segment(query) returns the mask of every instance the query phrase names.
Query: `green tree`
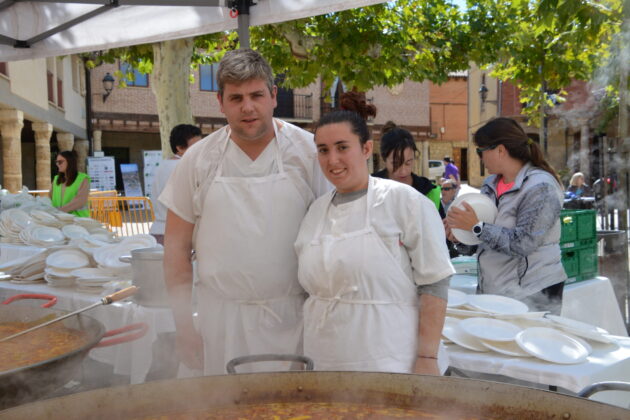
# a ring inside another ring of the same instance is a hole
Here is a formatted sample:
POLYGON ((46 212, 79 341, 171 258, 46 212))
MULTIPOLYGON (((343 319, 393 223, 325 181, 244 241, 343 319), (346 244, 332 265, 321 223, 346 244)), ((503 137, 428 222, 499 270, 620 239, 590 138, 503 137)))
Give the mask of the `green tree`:
POLYGON ((540 124, 545 116, 545 110, 555 105, 548 91, 561 91, 575 79, 590 81, 595 71, 610 57, 610 44, 621 25, 621 0, 601 0, 596 2, 589 0, 477 0, 468 2, 467 22, 477 41, 474 49, 470 51, 470 58, 482 66, 492 68, 492 75, 502 80, 509 80, 520 88, 521 98, 527 105, 523 111, 533 123, 540 124))
POLYGON ((359 9, 355 9, 292 21, 251 28, 252 45, 268 59, 275 71, 286 74, 285 82, 286 87, 304 87, 315 81, 320 75, 325 85, 330 86, 337 77, 347 86, 364 92, 375 86, 394 86, 407 80, 443 82, 447 80, 449 71, 468 69, 467 51, 470 47, 467 25, 462 25, 463 15, 457 7, 444 0, 399 0, 359 9))

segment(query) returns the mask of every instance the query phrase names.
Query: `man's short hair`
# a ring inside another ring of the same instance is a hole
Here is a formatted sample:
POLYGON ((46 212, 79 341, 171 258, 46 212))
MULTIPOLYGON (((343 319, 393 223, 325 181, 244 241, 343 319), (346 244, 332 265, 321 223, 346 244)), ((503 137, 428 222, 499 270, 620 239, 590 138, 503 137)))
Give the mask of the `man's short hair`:
POLYGON ((219 65, 217 73, 218 92, 222 97, 226 83, 233 83, 237 84, 254 79, 262 80, 266 83, 270 93, 273 91, 274 81, 273 71, 265 59, 256 51, 249 49, 239 49, 228 51, 224 56, 219 65))
POLYGON ((200 128, 196 126, 188 124, 179 124, 172 129, 170 134, 169 141, 172 152, 177 155, 177 145, 184 148, 188 148, 188 141, 194 137, 203 136, 200 128))

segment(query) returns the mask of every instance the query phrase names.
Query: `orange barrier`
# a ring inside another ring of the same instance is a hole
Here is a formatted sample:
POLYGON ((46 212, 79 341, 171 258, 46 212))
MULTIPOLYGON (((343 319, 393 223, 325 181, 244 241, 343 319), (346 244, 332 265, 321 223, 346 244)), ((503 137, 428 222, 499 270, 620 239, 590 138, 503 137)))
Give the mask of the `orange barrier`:
POLYGON ((107 196, 95 197, 91 196, 88 201, 90 212, 90 217, 102 223, 111 231, 120 236, 129 236, 137 234, 148 234, 151 225, 154 220, 154 212, 151 200, 146 197, 111 197, 107 196))

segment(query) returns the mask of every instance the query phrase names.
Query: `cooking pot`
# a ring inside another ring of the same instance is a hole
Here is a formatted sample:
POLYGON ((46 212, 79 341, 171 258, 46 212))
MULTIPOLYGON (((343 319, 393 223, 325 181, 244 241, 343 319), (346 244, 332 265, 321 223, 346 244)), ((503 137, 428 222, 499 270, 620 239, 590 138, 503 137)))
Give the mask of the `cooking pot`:
POLYGON ((153 247, 151 248, 145 248, 135 249, 131 251, 131 256, 123 256, 119 258, 121 262, 131 263, 132 269, 132 283, 139 288, 138 292, 134 295, 133 299, 139 304, 144 306, 163 307, 169 306, 168 295, 166 289, 163 273, 163 261, 164 251, 162 247, 153 247))
MULTIPOLYGON (((145 335, 149 326, 145 323, 135 324, 107 332, 101 322, 83 314, 79 314, 58 322, 69 328, 85 332, 87 339, 85 343, 61 355, 28 365, 0 372, 0 409, 8 407, 43 396, 59 388, 70 380, 80 366, 83 359, 92 348, 109 346, 134 340, 145 335), (129 334, 108 340, 100 341, 105 337, 119 335, 124 333, 129 334)), ((69 312, 51 309, 44 307, 56 303, 56 297, 49 295, 17 295, 5 301, 0 306, 0 323, 19 322, 38 322, 44 318, 57 317, 64 315, 69 312), (50 301, 38 308, 24 305, 7 305, 15 300, 24 299, 26 296, 37 299, 45 299, 50 301)))
POLYGON ((261 373, 214 376, 149 382, 144 384, 100 389, 37 402, 0 412, 0 419, 36 419, 57 418, 61 412, 64 419, 119 419, 168 417, 183 418, 205 418, 204 413, 213 414, 223 409, 248 410, 252 404, 287 403, 355 403, 370 408, 380 407, 423 410, 440 414, 444 419, 545 420, 613 420, 629 419, 629 410, 589 400, 521 386, 477 380, 459 378, 386 373, 293 371, 278 373, 261 373))

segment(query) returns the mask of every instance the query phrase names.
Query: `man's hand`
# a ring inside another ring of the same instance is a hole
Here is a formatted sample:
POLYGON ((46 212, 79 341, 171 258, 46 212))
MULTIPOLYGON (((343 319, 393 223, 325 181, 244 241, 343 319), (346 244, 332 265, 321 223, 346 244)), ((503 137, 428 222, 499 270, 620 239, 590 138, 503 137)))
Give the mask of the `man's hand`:
POLYGON ((179 358, 182 363, 191 369, 203 370, 204 366, 204 359, 203 355, 204 349, 203 340, 200 334, 195 331, 190 331, 188 332, 177 332, 176 342, 176 346, 179 358))

